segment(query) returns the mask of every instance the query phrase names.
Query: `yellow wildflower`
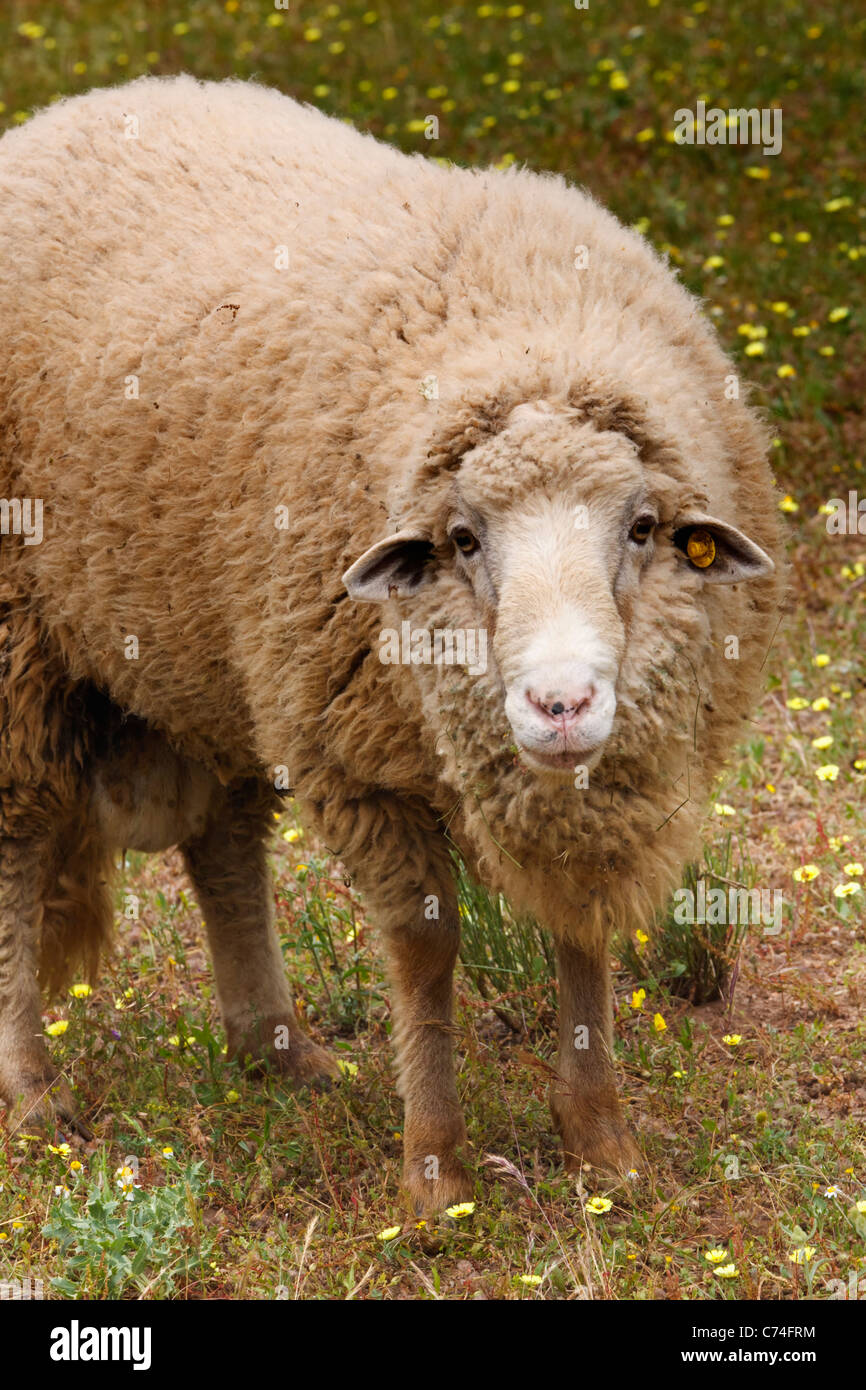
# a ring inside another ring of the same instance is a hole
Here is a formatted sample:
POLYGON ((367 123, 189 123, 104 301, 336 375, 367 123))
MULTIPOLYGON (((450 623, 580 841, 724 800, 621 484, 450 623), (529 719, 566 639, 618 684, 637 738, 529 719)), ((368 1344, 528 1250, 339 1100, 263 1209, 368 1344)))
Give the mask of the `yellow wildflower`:
POLYGON ((788 1254, 791 1262, 797 1265, 801 1265, 812 1258, 815 1253, 815 1248, 808 1245, 797 1248, 788 1254))
POLYGON ((446 1215, 455 1219, 460 1219, 464 1217, 471 1216, 475 1210, 475 1201, 469 1201, 454 1205, 446 1209, 446 1215))
POLYGON ((594 1215, 601 1215, 611 1210, 613 1204, 611 1200, 600 1196, 596 1196, 589 1200, 585 1205, 585 1210, 594 1215))

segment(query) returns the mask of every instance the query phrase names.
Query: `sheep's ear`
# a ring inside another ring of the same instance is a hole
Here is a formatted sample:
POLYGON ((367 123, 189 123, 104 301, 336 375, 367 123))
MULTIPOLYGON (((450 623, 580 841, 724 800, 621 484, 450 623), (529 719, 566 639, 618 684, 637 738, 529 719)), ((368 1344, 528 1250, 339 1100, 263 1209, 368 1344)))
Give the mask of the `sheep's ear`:
POLYGON ((389 598, 413 593, 431 577, 433 546, 428 534, 417 530, 406 529, 382 540, 366 551, 341 577, 350 597, 356 600, 370 602, 382 602, 389 598))
POLYGON ((692 567, 698 570, 708 582, 731 584, 768 575, 775 569, 774 563, 764 550, 733 526, 701 513, 691 512, 686 515, 678 517, 673 526, 673 542, 692 567))

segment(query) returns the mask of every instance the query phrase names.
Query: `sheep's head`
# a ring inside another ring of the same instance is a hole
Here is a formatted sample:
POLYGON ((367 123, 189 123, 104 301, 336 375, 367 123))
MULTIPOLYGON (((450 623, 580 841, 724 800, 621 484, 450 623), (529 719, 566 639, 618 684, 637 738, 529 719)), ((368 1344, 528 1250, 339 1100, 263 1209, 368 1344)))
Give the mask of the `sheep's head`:
POLYGON ((732 584, 771 573, 774 563, 760 547, 729 523, 707 514, 670 474, 649 466, 628 435, 540 402, 513 408, 500 430, 470 449, 431 495, 434 514, 381 540, 356 561, 343 577, 351 597, 370 602, 411 595, 428 584, 457 582, 471 590, 478 624, 489 634, 504 689, 504 709, 525 762, 546 772, 571 772, 577 762, 591 767, 599 760, 613 725, 624 654, 643 605, 653 604, 656 622, 672 587, 700 592, 704 584, 732 584))

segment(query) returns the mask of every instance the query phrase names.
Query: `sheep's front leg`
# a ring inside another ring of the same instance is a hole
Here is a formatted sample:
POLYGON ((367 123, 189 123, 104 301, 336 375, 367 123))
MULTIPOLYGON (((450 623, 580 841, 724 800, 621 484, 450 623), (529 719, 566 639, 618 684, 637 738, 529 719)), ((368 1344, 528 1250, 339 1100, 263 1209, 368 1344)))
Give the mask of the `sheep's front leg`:
POLYGON ((457 1153, 466 1133, 457 1094, 453 1062, 453 973, 459 947, 459 912, 449 853, 433 811, 415 800, 385 796, 360 799, 345 809, 334 803, 317 810, 317 818, 328 843, 337 848, 353 872, 384 945, 390 985, 398 1091, 405 1105, 403 1195, 416 1215, 431 1214, 470 1197, 474 1186, 457 1153))
POLYGON ((33 839, 0 838, 0 1095, 10 1109, 10 1128, 53 1128, 55 1121, 65 1122, 86 1136, 90 1133, 76 1121, 76 1106, 70 1089, 50 1061, 43 1034, 40 991, 37 979, 40 934, 43 915, 44 867, 49 854, 48 843, 33 839))
POLYGON ((453 972, 459 945, 459 915, 452 885, 446 889, 440 886, 406 908, 406 921, 400 926, 389 925, 383 933, 390 977, 399 1092, 405 1105, 403 1189, 412 1210, 418 1215, 431 1213, 471 1197, 473 1185, 457 1154, 466 1133, 455 1085, 453 1062, 453 972), (423 915, 438 909, 438 917, 423 915))
POLYGON ((640 1154, 628 1130, 620 1105, 612 1061, 612 1008, 607 953, 604 947, 595 955, 564 942, 556 942, 560 1011, 560 1040, 556 1080, 551 1084, 550 1103, 553 1117, 564 1144, 566 1169, 578 1172, 583 1161, 605 1173, 620 1176, 641 1168, 640 1154))
POLYGON ((301 1085, 321 1083, 339 1075, 334 1057, 305 1034, 298 1023, 273 922, 272 885, 266 858, 266 835, 272 827, 269 795, 255 783, 246 783, 226 795, 221 793, 204 834, 182 846, 186 862, 204 915, 220 1006, 227 1033, 229 1054, 242 1060, 248 1056, 266 1062, 301 1085))

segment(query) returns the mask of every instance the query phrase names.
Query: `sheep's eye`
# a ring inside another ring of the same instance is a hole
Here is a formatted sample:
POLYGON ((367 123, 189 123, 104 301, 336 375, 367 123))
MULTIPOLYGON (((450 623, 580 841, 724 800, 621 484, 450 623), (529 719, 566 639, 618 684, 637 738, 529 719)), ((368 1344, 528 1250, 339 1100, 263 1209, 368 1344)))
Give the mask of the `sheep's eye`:
POLYGON ((638 518, 633 524, 629 533, 630 539, 638 545, 642 545, 646 544, 652 534, 655 524, 655 519, 650 516, 644 516, 638 518))
POLYGON ((458 550, 465 555, 470 555, 478 549, 479 543, 477 539, 472 532, 465 528, 461 528, 452 532, 451 539, 458 550))

